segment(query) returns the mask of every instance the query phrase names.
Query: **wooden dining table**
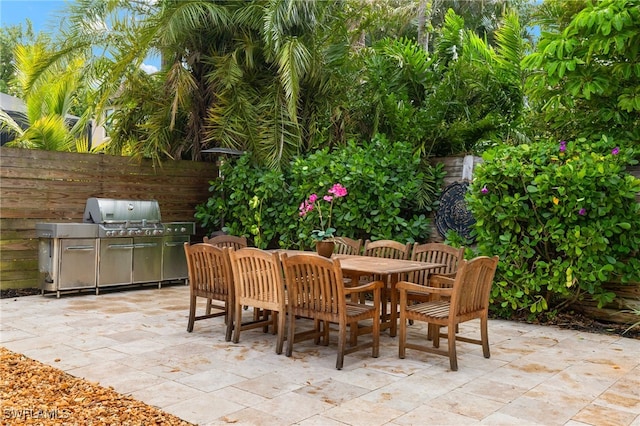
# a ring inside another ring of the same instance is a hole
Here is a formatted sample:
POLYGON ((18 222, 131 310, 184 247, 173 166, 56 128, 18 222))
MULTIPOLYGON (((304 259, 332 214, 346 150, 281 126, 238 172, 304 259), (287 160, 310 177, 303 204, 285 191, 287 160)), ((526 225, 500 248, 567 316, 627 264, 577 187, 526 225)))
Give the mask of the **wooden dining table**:
MULTIPOLYGON (((390 336, 395 337, 397 332, 398 308, 398 293, 396 289, 396 284, 400 279, 401 276, 405 276, 412 272, 424 270, 436 269, 445 266, 444 264, 409 260, 392 259, 369 256, 334 254, 331 259, 338 259, 344 276, 348 277, 355 283, 359 282, 360 277, 373 275, 387 277, 389 286, 390 296, 390 313, 381 317, 381 329, 389 329, 390 336)), ((314 252, 296 250, 276 249, 275 251, 292 255, 304 253, 307 254, 313 254, 314 252)))

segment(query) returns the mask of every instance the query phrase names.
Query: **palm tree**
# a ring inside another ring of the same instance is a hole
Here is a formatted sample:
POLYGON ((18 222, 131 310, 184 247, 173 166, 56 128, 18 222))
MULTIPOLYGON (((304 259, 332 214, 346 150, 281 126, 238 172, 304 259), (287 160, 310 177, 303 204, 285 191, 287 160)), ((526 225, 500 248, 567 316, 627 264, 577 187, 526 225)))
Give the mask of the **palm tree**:
POLYGON ((81 72, 83 65, 83 59, 79 57, 65 64, 59 62, 56 67, 48 68, 45 73, 40 71, 40 60, 48 54, 47 47, 44 43, 37 43, 30 46, 18 45, 15 50, 16 66, 18 71, 17 80, 25 101, 28 126, 25 130, 4 111, 0 110, 0 127, 7 129, 15 134, 16 138, 7 145, 25 148, 62 151, 72 151, 77 149, 76 140, 88 137, 82 134, 87 126, 90 111, 88 109, 71 127, 68 118, 75 102, 75 97, 78 91, 81 72))
POLYGON ((341 49, 330 49, 330 44, 341 47, 346 55, 348 44, 339 39, 347 33, 339 30, 340 1, 314 2, 291 0, 226 1, 196 0, 162 0, 155 3, 124 0, 79 0, 71 5, 64 40, 56 54, 49 59, 48 64, 80 50, 101 48, 106 57, 92 61, 86 76, 95 80, 98 90, 97 111, 114 110, 111 128, 113 139, 112 150, 140 156, 181 158, 187 155, 198 160, 204 147, 222 146, 251 151, 266 163, 277 166, 299 151, 314 145, 324 124, 317 124, 320 119, 328 121, 327 105, 315 101, 315 93, 307 94, 306 90, 316 90, 326 95, 339 96, 344 91, 335 81, 340 75, 327 69, 341 49), (149 53, 162 55, 162 70, 152 76, 140 75, 139 66, 149 53))

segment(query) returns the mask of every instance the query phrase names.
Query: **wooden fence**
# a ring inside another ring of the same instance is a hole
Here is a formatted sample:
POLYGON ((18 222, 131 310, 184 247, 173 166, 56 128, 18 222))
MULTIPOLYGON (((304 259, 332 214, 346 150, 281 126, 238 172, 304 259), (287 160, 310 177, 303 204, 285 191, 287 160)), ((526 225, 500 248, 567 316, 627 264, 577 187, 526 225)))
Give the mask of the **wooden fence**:
MULTIPOLYGON (((139 162, 130 158, 105 155, 28 150, 2 147, 0 151, 0 289, 39 287, 37 241, 35 234, 35 224, 42 222, 82 222, 86 200, 92 197, 148 200, 153 198, 159 202, 163 222, 182 221, 194 221, 195 206, 206 202, 209 197, 209 182, 217 177, 217 168, 214 162, 168 161, 156 166, 149 160, 139 162)), ((196 226, 196 238, 202 238, 204 230, 196 226)))

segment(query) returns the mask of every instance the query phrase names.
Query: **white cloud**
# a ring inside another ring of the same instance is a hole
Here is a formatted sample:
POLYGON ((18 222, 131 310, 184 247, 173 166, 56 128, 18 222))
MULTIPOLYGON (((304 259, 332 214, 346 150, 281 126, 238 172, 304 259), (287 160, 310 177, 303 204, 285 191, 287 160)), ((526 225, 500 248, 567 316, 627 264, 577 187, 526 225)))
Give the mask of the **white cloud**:
POLYGON ((142 70, 148 74, 152 74, 157 72, 159 71, 157 67, 153 65, 145 64, 143 63, 140 67, 142 70))

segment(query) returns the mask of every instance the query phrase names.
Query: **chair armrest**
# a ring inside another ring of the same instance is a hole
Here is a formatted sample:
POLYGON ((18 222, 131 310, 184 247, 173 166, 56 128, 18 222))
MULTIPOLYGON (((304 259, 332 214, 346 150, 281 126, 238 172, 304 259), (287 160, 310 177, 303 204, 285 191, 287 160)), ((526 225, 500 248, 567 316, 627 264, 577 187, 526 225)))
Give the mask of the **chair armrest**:
POLYGON ((437 287, 425 286, 405 281, 401 281, 396 283, 396 287, 399 291, 403 291, 415 293, 430 294, 437 294, 450 296, 454 290, 451 288, 441 288, 437 287))
POLYGON ((369 283, 352 287, 345 287, 345 294, 348 295, 355 293, 358 293, 368 291, 373 291, 377 289, 381 289, 385 284, 381 281, 374 281, 369 283))
POLYGON ((428 282, 431 287, 443 288, 452 287, 455 281, 454 276, 455 278, 455 273, 453 274, 446 274, 448 275, 440 274, 430 276, 428 282))

